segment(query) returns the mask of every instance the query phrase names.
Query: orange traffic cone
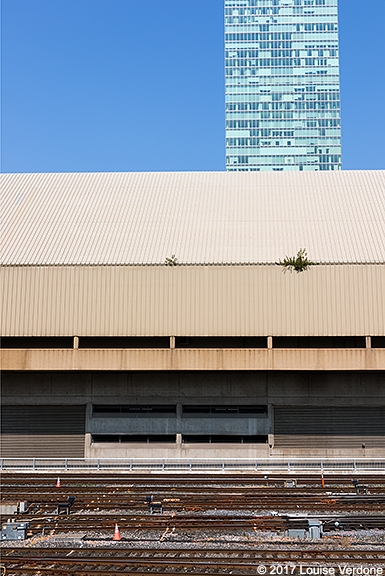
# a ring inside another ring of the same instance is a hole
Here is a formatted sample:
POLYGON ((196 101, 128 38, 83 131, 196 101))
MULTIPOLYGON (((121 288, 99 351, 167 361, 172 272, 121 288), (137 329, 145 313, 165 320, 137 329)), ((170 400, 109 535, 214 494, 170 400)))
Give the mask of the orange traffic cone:
POLYGON ((121 537, 119 529, 117 522, 115 525, 115 529, 113 539, 115 541, 120 541, 121 539, 121 537))
POLYGON ((321 483, 323 489, 325 486, 325 482, 323 474, 321 477, 321 483))
POLYGON ((56 483, 56 487, 59 488, 61 487, 60 477, 58 476, 56 483))

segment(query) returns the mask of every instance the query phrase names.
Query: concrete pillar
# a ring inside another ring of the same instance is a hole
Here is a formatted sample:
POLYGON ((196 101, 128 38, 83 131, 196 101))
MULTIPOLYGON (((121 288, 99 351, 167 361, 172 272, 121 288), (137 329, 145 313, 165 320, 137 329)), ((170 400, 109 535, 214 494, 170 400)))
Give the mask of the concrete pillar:
POLYGON ((78 336, 74 336, 73 341, 73 347, 74 349, 78 349, 79 347, 79 338, 78 336))
POLYGON ((184 456, 183 453, 182 434, 178 433, 177 435, 176 433, 176 438, 175 457, 177 458, 181 458, 184 456))
POLYGON ((366 336, 366 349, 371 349, 371 338, 370 336, 366 336))
POLYGON ((176 407, 176 446, 175 457, 180 459, 183 455, 184 448, 182 442, 182 435, 181 431, 182 427, 182 404, 177 402, 176 407))
POLYGON ((271 456, 273 449, 274 451, 274 433, 275 429, 274 424, 274 407, 270 402, 268 405, 268 416, 270 423, 270 430, 268 435, 269 453, 271 456))
POLYGON ((170 336, 170 349, 175 349, 175 340, 176 340, 175 336, 170 336))
POLYGON ((86 432, 85 437, 84 456, 84 458, 90 458, 92 457, 92 453, 91 446, 92 446, 91 441, 91 434, 86 432))
POLYGON ((272 336, 268 336, 267 339, 267 347, 268 349, 272 349, 273 347, 273 338, 272 336))

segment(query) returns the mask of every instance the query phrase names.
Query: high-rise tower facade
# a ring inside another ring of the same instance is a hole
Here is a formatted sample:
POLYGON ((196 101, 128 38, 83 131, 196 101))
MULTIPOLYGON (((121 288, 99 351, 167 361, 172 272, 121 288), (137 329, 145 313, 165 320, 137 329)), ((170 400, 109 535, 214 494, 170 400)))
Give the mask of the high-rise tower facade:
POLYGON ((339 73, 338 16, 338 0, 225 0, 225 66, 226 88, 226 170, 289 170, 293 171, 318 170, 341 170, 340 88, 339 73))

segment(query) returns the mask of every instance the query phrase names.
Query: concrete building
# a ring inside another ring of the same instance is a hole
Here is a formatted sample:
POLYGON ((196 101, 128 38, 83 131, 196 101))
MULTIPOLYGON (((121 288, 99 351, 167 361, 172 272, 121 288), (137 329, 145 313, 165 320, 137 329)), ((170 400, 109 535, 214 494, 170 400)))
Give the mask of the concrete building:
POLYGON ((226 169, 230 171, 321 171, 341 169, 340 85, 339 66, 338 17, 338 0, 225 0, 225 68, 226 90, 226 169))
POLYGON ((2 206, 1 291, 2 457, 157 456, 161 457, 384 456, 385 438, 385 172, 229 173, 1 174, 2 206), (278 262, 297 253, 303 247, 316 264, 303 273, 287 272, 278 262), (178 265, 165 265, 166 257, 178 265))

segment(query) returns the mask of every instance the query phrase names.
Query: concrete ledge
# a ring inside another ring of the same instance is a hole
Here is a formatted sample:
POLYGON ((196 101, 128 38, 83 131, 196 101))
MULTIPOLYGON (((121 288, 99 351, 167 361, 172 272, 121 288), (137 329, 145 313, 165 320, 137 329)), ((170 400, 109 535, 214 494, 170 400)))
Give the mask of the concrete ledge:
POLYGON ((238 370, 269 371, 385 371, 385 349, 154 349, 18 349, 2 349, 0 353, 0 369, 6 371, 196 371, 219 371, 238 370))

